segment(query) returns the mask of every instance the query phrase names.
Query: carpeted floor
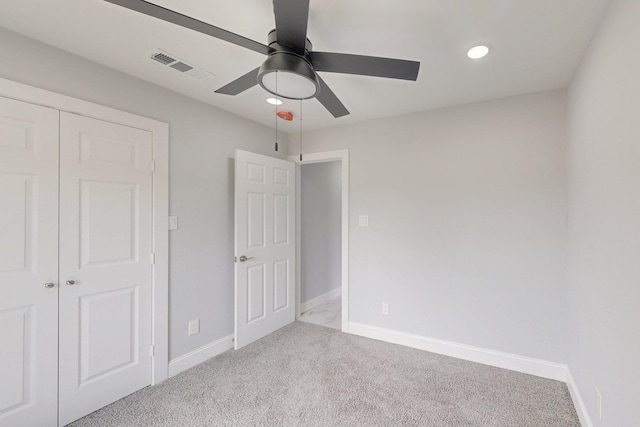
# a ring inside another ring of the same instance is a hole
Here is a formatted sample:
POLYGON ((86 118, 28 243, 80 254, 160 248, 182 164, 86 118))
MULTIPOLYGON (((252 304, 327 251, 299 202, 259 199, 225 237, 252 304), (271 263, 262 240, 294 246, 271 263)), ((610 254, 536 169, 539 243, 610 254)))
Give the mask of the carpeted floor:
POLYGON ((505 426, 559 427, 580 425, 565 384, 553 381, 342 333, 336 330, 299 322, 295 322, 271 335, 238 351, 232 350, 167 380, 157 386, 144 389, 75 422, 72 426, 333 426, 505 426))

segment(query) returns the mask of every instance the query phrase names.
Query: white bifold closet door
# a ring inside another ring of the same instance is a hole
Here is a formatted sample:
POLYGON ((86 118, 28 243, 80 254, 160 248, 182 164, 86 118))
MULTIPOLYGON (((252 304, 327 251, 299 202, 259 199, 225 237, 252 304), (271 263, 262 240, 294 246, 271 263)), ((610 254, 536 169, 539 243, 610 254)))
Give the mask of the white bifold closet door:
POLYGON ((60 315, 59 409, 61 426, 150 384, 151 380, 151 330, 152 176, 151 172, 152 138, 150 132, 62 112, 60 119, 60 315))
POLYGON ((0 98, 0 340, 0 425, 62 426, 150 384, 151 380, 152 190, 151 158, 152 138, 149 132, 38 106, 0 98))
POLYGON ((58 322, 58 133, 59 111, 8 99, 0 98, 0 425, 13 426, 44 426, 55 425, 57 418, 58 322))

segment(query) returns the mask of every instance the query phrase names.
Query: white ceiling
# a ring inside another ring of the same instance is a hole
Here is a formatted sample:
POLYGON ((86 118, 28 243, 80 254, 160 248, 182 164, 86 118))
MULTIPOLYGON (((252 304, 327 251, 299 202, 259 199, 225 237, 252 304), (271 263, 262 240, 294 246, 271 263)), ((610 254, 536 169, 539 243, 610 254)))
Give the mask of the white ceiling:
MULTIPOLYGON (((501 97, 566 87, 600 20, 608 0, 311 0, 308 34, 315 50, 400 58, 421 61, 421 67, 417 82, 328 73, 321 73, 322 77, 351 112, 350 116, 334 119, 315 99, 303 101, 303 129, 313 129, 501 97), (493 50, 486 58, 474 61, 466 57, 467 49, 479 43, 489 43, 493 50)), ((275 108, 265 102, 268 94, 258 86, 236 96, 215 94, 214 90, 259 66, 265 57, 252 51, 98 0, 0 0, 0 26, 191 97, 271 127, 275 127, 275 108), (216 76, 205 81, 198 81, 148 59, 146 53, 159 48, 216 76)), ((272 0, 152 0, 157 4, 266 44, 267 33, 274 27, 272 0)), ((296 115, 292 124, 279 120, 278 127, 287 132, 296 132, 299 126, 300 101, 286 101, 281 108, 290 110, 296 115)))

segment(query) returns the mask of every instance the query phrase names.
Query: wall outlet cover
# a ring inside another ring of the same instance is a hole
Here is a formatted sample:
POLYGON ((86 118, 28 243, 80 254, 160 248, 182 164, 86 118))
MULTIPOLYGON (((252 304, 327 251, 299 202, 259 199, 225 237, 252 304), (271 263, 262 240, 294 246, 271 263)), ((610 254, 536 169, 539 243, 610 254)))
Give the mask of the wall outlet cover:
POLYGON ((169 230, 177 230, 178 228, 178 217, 176 216, 170 216, 169 219, 169 230))
POLYGON ((199 333, 199 319, 195 319, 195 320, 190 321, 188 325, 188 335, 191 336, 195 334, 199 333))
POLYGON ((361 226, 368 226, 369 224, 369 219, 368 215, 360 215, 358 221, 358 225, 361 226))

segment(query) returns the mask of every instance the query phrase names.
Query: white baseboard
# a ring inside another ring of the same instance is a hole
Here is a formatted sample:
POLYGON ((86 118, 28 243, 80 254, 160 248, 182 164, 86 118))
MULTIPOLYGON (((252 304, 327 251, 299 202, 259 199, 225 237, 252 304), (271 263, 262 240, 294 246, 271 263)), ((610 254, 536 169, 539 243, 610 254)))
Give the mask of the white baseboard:
POLYGON ((541 377, 566 382, 568 369, 566 365, 482 348, 396 331, 353 322, 349 322, 349 333, 440 354, 474 362, 533 375, 541 377))
POLYGON ((587 411, 586 406, 578 389, 571 374, 570 370, 567 370, 567 375, 566 382, 577 413, 582 427, 593 427, 593 424, 589 415, 587 411))
POLYGON ((559 381, 566 383, 582 427, 594 427, 579 390, 567 365, 538 359, 461 344, 392 330, 353 322, 349 322, 349 333, 370 338, 445 355, 461 359, 559 381))
POLYGON ((339 287, 335 289, 319 296, 304 302, 300 302, 300 313, 303 313, 319 305, 327 302, 342 295, 342 289, 343 288, 339 287))
POLYGON ((218 340, 197 349, 173 360, 169 364, 169 377, 173 376, 179 373, 197 365, 203 362, 228 350, 233 348, 233 341, 234 335, 232 334, 218 340))
MULTIPOLYGON (((482 348, 463 344, 416 335, 354 322, 349 322, 349 333, 353 334, 461 359, 559 381, 566 382, 582 427, 594 427, 581 395, 567 365, 482 348)), ((231 334, 173 360, 169 364, 169 377, 195 366, 232 348, 234 335, 231 334)), ((307 304, 320 298, 326 299, 310 306, 306 310, 341 295, 341 289, 339 288, 306 302, 307 304)))

